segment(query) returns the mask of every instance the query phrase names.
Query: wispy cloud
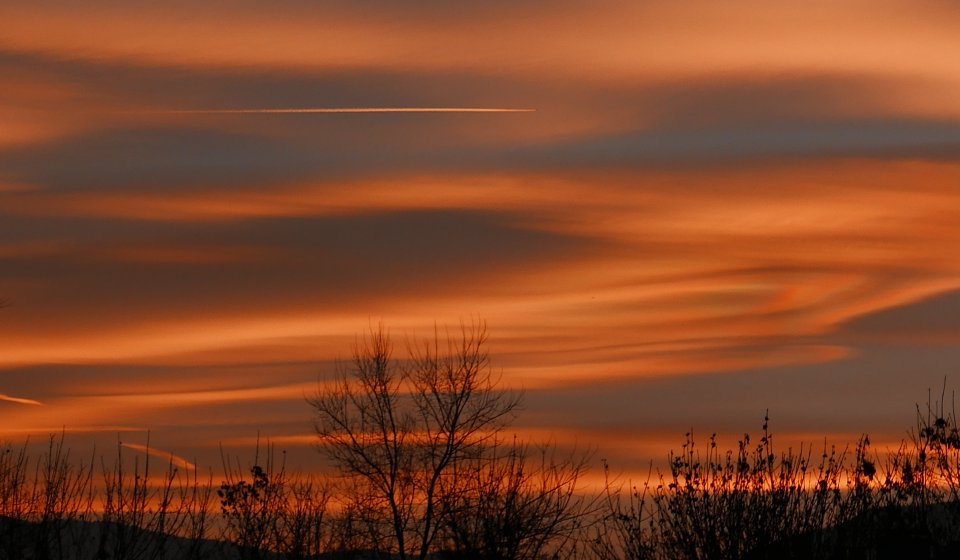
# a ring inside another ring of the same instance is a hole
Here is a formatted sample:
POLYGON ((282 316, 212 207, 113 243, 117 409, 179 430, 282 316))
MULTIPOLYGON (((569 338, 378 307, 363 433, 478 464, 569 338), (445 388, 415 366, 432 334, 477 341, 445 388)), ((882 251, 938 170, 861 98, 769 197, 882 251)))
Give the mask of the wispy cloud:
POLYGON ((63 424, 59 425, 51 424, 36 424, 34 425, 28 425, 12 427, 8 426, 3 429, 5 434, 27 435, 64 433, 69 434, 104 434, 115 435, 121 432, 125 433, 132 432, 148 432, 148 428, 140 426, 112 425, 75 425, 67 426, 63 424))
POLYGON ((245 434, 286 434, 273 441, 310 453, 305 394, 327 378, 357 332, 380 317, 396 332, 423 333, 472 313, 490 322, 492 362, 503 368, 505 384, 529 389, 523 429, 567 443, 572 432, 609 448, 634 432, 644 441, 690 428, 737 430, 767 406, 819 432, 891 426, 889 411, 917 386, 937 385, 959 365, 960 267, 956 210, 960 205, 960 68, 952 60, 958 16, 941 2, 825 3, 812 7, 748 0, 735 6, 699 1, 692 20, 689 5, 669 2, 517 3, 506 6, 371 1, 325 7, 294 0, 265 11, 259 3, 176 2, 177 9, 156 10, 138 3, 74 9, 70 2, 0 3, 0 129, 0 297, 17 303, 0 311, 1 390, 0 434, 86 430, 77 439, 109 441, 127 425, 163 429, 163 446, 204 463, 196 439, 255 445, 245 434))

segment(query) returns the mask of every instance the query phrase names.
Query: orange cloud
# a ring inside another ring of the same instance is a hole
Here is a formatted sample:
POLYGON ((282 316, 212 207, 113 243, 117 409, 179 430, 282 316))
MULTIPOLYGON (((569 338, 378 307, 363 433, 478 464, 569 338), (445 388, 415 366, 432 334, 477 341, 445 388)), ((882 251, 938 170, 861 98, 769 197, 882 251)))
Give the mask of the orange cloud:
MULTIPOLYGON (((933 314, 945 295, 960 289, 960 70, 954 58, 957 14, 937 2, 827 3, 802 7, 752 0, 735 4, 615 1, 588 5, 524 2, 492 8, 374 2, 367 10, 345 3, 321 14, 302 4, 261 12, 253 6, 179 2, 163 8, 133 5, 0 4, 0 427, 12 434, 67 429, 103 433, 160 424, 179 433, 223 429, 229 442, 251 444, 237 435, 264 423, 283 432, 277 441, 303 447, 309 411, 292 406, 349 350, 353 335, 381 317, 400 338, 480 315, 491 325, 493 361, 504 370, 504 384, 532 391, 583 391, 600 383, 624 383, 627 391, 663 390, 678 402, 710 378, 745 372, 772 379, 763 398, 777 397, 791 375, 856 378, 860 391, 916 381, 889 341, 918 352, 924 344, 940 344, 929 370, 956 361, 954 325, 910 333, 897 321, 875 332, 853 330, 858 318, 932 301, 933 314), (537 108, 530 115, 488 114, 487 108, 537 108), (444 110, 483 110, 483 115, 447 115, 444 110)), ((537 438, 555 431, 568 445, 576 433, 625 453, 646 453, 647 438, 658 445, 661 425, 634 436, 605 426, 609 434, 587 430, 585 416, 609 414, 613 390, 582 411, 579 427, 558 425, 551 400, 532 412, 542 424, 523 426, 537 438)), ((837 406, 882 420, 883 406, 866 399, 837 406)), ((722 420, 753 401, 721 402, 714 417, 722 420)), ((823 382, 806 403, 851 389, 823 382)), ((857 418, 837 417, 835 432, 851 428, 857 418)), ((719 383, 696 402, 713 405, 719 383)))
MULTIPOLYGON (((427 329, 436 320, 455 323, 466 312, 480 313, 497 327, 503 353, 527 356, 515 378, 566 380, 586 372, 616 375, 656 374, 837 359, 850 352, 823 338, 839 325, 859 315, 928 297, 960 286, 960 270, 949 256, 960 237, 949 209, 960 203, 952 186, 960 177, 956 164, 841 161, 745 171, 620 173, 581 172, 565 178, 528 174, 358 182, 342 186, 294 185, 251 196, 211 193, 172 195, 164 198, 152 193, 118 195, 114 206, 95 196, 71 210, 78 214, 139 216, 142 208, 177 221, 193 209, 209 220, 244 220, 262 216, 347 215, 438 208, 510 209, 526 212, 527 227, 603 240, 602 250, 592 254, 570 253, 558 259, 495 273, 497 283, 471 286, 467 309, 459 288, 442 293, 431 290, 384 299, 360 312, 296 304, 304 293, 290 292, 290 311, 250 312, 237 316, 214 310, 119 328, 109 325, 30 340, 9 332, 16 342, 1 355, 7 364, 49 360, 86 362, 159 360, 170 363, 207 356, 202 361, 228 359, 234 351, 248 359, 323 356, 309 347, 319 338, 349 335, 376 313, 400 329, 427 329), (204 200, 223 202, 222 209, 204 210, 204 200), (554 359, 555 345, 563 345, 562 360, 554 359), (774 349, 762 353, 758 348, 773 341, 774 349)), ((134 242, 95 249, 95 257, 111 262, 176 263, 281 263, 299 257, 282 246, 262 251, 248 244, 203 246, 169 246, 134 242)), ((8 255, 44 254, 57 246, 37 243, 6 248, 8 255)), ((225 308, 248 305, 242 299, 224 301, 225 308)), ((57 211, 70 211, 72 199, 63 198, 57 211)))
POLYGON ((863 18, 865 6, 855 3, 808 6, 802 9, 752 0, 721 8, 706 1, 681 7, 669 2, 649 2, 639 6, 607 1, 602 7, 544 7, 536 3, 515 7, 506 14, 451 13, 439 10, 423 13, 385 3, 377 10, 335 9, 320 13, 292 8, 272 13, 191 5, 162 11, 142 6, 89 7, 67 14, 56 6, 11 5, 0 13, 8 23, 0 39, 10 47, 86 57, 107 57, 183 65, 375 67, 470 67, 474 69, 582 73, 602 76, 718 72, 763 68, 783 71, 816 68, 890 69, 914 75, 921 71, 957 79, 956 69, 947 55, 952 45, 954 15, 935 2, 891 2, 868 6, 872 17, 863 18), (530 18, 537 20, 537 32, 531 35, 530 18), (497 41, 491 41, 491 27, 495 28, 497 41))

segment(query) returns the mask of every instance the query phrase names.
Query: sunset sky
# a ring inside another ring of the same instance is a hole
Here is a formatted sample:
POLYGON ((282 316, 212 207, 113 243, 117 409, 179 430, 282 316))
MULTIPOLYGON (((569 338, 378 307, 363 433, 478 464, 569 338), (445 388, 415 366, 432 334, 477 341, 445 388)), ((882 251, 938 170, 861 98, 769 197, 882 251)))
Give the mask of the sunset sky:
POLYGON ((241 2, 5 2, 0 5, 0 296, 8 305, 0 311, 0 439, 40 438, 65 428, 77 446, 115 442, 151 446, 199 463, 218 461, 218 444, 241 451, 261 434, 307 465, 315 459, 310 411, 304 400, 349 352, 354 338, 382 320, 398 343, 481 318, 488 325, 492 358, 506 386, 525 391, 525 405, 513 427, 520 436, 596 449, 615 466, 632 469, 682 442, 684 431, 735 435, 758 428, 767 408, 782 439, 845 442, 868 430, 879 443, 903 438, 929 388, 960 386, 960 9, 945 1, 738 2, 409 1, 241 2), (499 111, 383 111, 395 109, 495 109, 499 111))

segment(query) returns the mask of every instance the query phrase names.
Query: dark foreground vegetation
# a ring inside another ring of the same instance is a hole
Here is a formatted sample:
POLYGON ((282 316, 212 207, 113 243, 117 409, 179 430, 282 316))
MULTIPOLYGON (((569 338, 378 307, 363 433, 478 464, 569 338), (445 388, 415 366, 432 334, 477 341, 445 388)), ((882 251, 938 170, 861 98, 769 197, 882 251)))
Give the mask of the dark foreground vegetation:
POLYGON ((757 439, 745 436, 734 449, 722 450, 714 437, 696 442, 689 433, 680 449, 669 453, 667 466, 639 485, 609 477, 605 489, 583 489, 582 479, 593 460, 589 453, 561 454, 555 447, 520 443, 506 433, 520 397, 502 390, 486 359, 484 328, 474 325, 447 339, 410 344, 404 359, 395 359, 389 337, 381 328, 356 346, 352 360, 310 400, 320 445, 338 471, 320 476, 291 472, 268 447, 247 462, 225 456, 217 476, 170 463, 157 468, 148 456, 119 448, 113 458, 71 456, 61 435, 51 437, 45 452, 30 457, 27 446, 0 448, 0 559, 151 559, 461 558, 474 559, 595 558, 600 559, 959 558, 960 552, 960 425, 941 397, 918 409, 916 425, 899 449, 881 454, 872 451, 866 435, 849 447, 779 449, 765 419, 757 439))

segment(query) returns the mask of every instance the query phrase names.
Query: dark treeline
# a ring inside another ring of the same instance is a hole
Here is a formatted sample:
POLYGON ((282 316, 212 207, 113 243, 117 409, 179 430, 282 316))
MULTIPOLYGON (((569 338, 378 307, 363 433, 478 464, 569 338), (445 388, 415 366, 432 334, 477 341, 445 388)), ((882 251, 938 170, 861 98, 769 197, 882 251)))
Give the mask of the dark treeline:
POLYGON ((765 419, 758 439, 745 436, 734 449, 723 450, 713 437, 697 443, 689 433, 679 450, 668 453, 667 465, 639 484, 608 477, 605 489, 583 489, 583 477, 593 461, 590 452, 561 453, 555 446, 530 444, 509 437, 508 430, 521 399, 518 394, 500 389, 486 354, 486 333, 482 325, 468 325, 454 336, 410 343, 403 359, 393 357, 393 344, 381 328, 355 346, 352 359, 309 400, 321 448, 336 467, 335 473, 305 474, 290 471, 268 445, 250 460, 224 456, 218 476, 171 462, 157 467, 148 454, 119 449, 113 458, 71 456, 62 436, 52 436, 44 452, 31 456, 26 445, 0 448, 0 559, 159 559, 456 558, 479 559, 594 558, 599 559, 960 558, 960 436, 954 412, 946 410, 943 396, 918 409, 916 425, 897 451, 873 453, 866 435, 849 447, 779 449, 765 419))

